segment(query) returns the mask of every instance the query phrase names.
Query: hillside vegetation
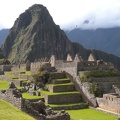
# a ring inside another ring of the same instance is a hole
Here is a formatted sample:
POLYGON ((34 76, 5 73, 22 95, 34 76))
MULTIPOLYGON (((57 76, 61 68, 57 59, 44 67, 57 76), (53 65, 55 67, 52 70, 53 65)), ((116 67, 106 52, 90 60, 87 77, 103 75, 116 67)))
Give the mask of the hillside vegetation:
POLYGON ((0 120, 36 120, 34 118, 23 112, 18 109, 9 103, 6 102, 0 99, 0 120))

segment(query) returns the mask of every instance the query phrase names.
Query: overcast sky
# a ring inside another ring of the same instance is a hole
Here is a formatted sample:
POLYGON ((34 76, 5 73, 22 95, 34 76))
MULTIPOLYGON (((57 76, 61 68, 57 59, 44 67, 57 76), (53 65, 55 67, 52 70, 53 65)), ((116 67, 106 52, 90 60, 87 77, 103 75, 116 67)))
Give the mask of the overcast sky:
POLYGON ((72 29, 75 27, 77 27, 85 29, 89 29, 104 28, 120 26, 120 0, 1 0, 0 3, 0 29, 5 28, 10 28, 13 26, 14 22, 18 16, 32 5, 37 3, 38 4, 42 4, 45 6, 46 6, 50 13, 53 18, 54 22, 59 25, 63 29, 72 29), (87 22, 83 22, 86 20, 88 20, 87 22), (84 23, 88 23, 89 24, 84 24, 84 23))

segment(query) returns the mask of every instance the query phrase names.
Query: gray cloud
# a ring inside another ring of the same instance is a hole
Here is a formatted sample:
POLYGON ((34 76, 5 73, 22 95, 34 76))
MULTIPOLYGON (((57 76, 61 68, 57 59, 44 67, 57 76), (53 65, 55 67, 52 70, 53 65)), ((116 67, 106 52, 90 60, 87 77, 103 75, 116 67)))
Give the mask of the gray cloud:
POLYGON ((10 28, 13 24, 16 19, 19 15, 19 14, 23 12, 29 7, 33 4, 38 3, 38 4, 42 4, 47 7, 56 24, 61 25, 59 26, 63 29, 72 29, 76 27, 78 28, 85 29, 86 29, 107 28, 119 26, 120 28, 120 0, 22 0, 18 1, 14 0, 8 1, 9 0, 5 0, 0 2, 0 17, 1 15, 0 24, 0 28, 6 27, 10 28), (90 22, 88 24, 84 24, 84 21, 87 20, 90 22))

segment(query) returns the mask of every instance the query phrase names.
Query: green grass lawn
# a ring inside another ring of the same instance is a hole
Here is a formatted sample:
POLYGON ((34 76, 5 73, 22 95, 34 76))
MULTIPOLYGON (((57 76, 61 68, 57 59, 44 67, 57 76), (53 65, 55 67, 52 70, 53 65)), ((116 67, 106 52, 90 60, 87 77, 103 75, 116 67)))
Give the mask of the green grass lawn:
POLYGON ((0 89, 5 90, 9 87, 10 82, 6 81, 4 81, 0 80, 0 89))
POLYGON ((67 111, 70 115, 72 119, 73 120, 117 120, 117 117, 115 116, 111 116, 113 115, 106 114, 102 112, 91 109, 83 109, 79 110, 67 110, 67 111))
POLYGON ((69 78, 62 78, 58 79, 51 79, 54 80, 59 80, 57 81, 65 80, 69 80, 69 78))
MULTIPOLYGON (((67 103, 55 104, 48 104, 52 107, 63 106, 71 106, 83 104, 87 104, 88 103, 80 102, 82 103, 78 102, 80 103, 67 103)), ((46 105, 48 105, 47 102, 46 105)))
POLYGON ((44 97, 42 96, 37 96, 31 95, 26 92, 22 94, 22 97, 29 100, 35 99, 39 99, 44 97))
POLYGON ((0 99, 0 120, 36 120, 27 114, 21 111, 12 105, 0 99))
POLYGON ((64 92, 51 92, 43 90, 40 90, 41 95, 42 94, 51 95, 55 95, 68 94, 78 94, 80 93, 76 91, 64 92))
POLYGON ((11 74, 12 73, 7 73, 6 76, 13 79, 18 79, 18 77, 11 74))
POLYGON ((71 82, 69 83, 57 84, 47 84, 47 86, 66 86, 73 85, 73 83, 71 82))

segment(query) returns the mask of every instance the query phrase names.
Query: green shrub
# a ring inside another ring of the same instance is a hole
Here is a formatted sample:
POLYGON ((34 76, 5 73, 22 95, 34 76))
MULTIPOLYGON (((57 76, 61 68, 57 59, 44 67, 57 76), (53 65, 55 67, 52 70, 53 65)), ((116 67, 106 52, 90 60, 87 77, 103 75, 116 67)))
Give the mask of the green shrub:
POLYGON ((2 58, 4 59, 0 59, 0 65, 6 65, 10 64, 10 61, 6 59, 2 58))
POLYGON ((46 68, 45 66, 41 66, 36 73, 36 74, 33 75, 33 82, 41 82, 45 84, 48 80, 49 78, 49 73, 46 68))
POLYGON ((99 87, 97 83, 93 82, 94 83, 90 83, 89 89, 90 93, 94 94, 95 97, 101 96, 102 94, 102 92, 99 87))
POLYGON ((89 71, 84 73, 87 78, 94 77, 113 77, 120 76, 120 72, 116 71, 108 70, 109 71, 96 70, 91 70, 93 71, 89 71))

